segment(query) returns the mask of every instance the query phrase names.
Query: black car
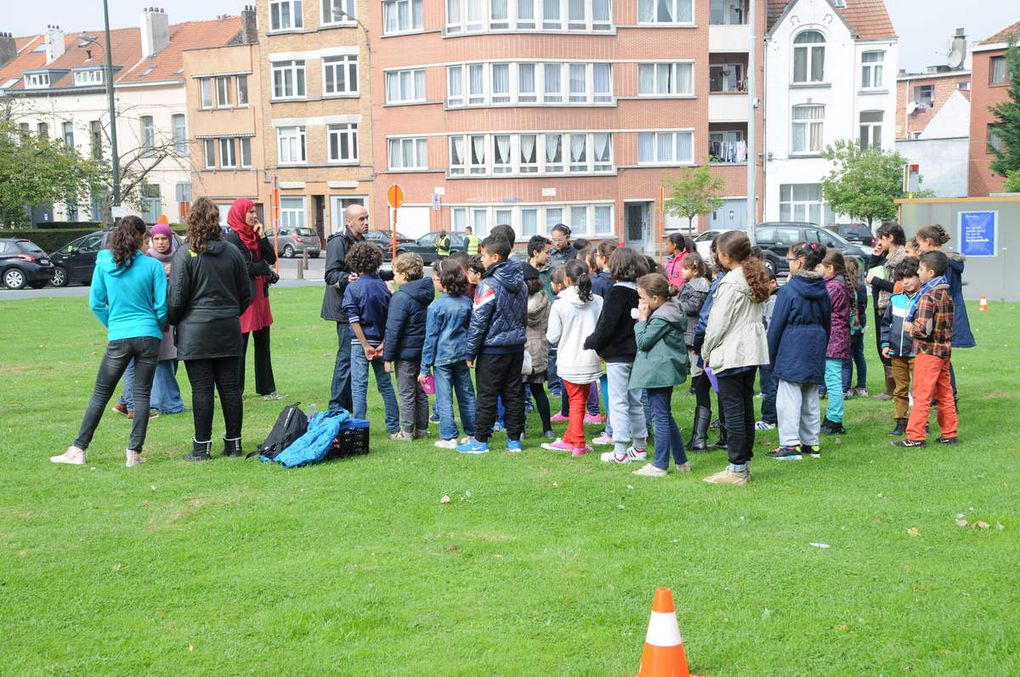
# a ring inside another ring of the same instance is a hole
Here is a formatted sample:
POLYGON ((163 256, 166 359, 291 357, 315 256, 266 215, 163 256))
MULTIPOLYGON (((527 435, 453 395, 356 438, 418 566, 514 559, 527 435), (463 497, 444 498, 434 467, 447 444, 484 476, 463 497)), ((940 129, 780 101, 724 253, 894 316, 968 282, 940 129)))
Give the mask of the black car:
POLYGON ((876 240, 870 228, 864 224, 829 224, 827 229, 841 236, 845 239, 851 242, 867 248, 873 248, 875 244, 876 240))
POLYGON ((842 252, 845 257, 865 258, 867 254, 864 250, 835 233, 810 223, 796 222, 768 222, 757 225, 755 233, 757 245, 765 252, 767 266, 779 275, 788 273, 789 267, 786 256, 790 246, 802 241, 818 243, 828 248, 834 248, 842 252))
MULTIPOLYGON (((436 241, 438 237, 438 232, 430 232, 413 241, 399 244, 397 248, 397 256, 408 251, 419 254, 427 266, 439 260, 436 251, 436 241)), ((451 242, 451 254, 456 254, 465 251, 467 246, 467 240, 464 233, 448 232, 451 242)))
MULTIPOLYGON (((54 287, 64 287, 72 283, 90 284, 92 279, 98 252, 109 247, 109 239, 113 232, 114 231, 97 231, 75 239, 50 255, 54 268, 52 282, 54 287)), ((175 234, 175 249, 183 244, 184 240, 175 234)))
MULTIPOLYGON (((384 256, 384 260, 389 261, 391 258, 392 247, 391 246, 392 232, 388 230, 376 229, 369 229, 364 235, 364 239, 378 246, 383 250, 384 256)), ((413 239, 406 236, 398 231, 396 234, 397 244, 399 245, 413 242, 413 239)))
POLYGON ((0 242, 0 280, 8 289, 17 290, 28 286, 35 289, 43 288, 54 276, 54 267, 46 253, 30 240, 14 238, 2 238, 0 242))

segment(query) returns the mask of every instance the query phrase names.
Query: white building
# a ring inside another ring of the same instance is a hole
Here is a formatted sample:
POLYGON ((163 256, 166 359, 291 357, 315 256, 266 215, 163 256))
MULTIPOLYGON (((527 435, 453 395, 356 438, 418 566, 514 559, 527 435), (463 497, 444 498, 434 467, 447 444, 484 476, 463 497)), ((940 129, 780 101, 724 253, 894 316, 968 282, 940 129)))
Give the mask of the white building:
POLYGON ((858 139, 862 144, 892 150, 895 140, 894 125, 896 109, 897 39, 883 3, 869 0, 770 0, 765 49, 765 137, 764 141, 765 221, 808 221, 820 225, 849 219, 833 215, 822 199, 821 182, 832 166, 820 153, 840 139, 858 139))

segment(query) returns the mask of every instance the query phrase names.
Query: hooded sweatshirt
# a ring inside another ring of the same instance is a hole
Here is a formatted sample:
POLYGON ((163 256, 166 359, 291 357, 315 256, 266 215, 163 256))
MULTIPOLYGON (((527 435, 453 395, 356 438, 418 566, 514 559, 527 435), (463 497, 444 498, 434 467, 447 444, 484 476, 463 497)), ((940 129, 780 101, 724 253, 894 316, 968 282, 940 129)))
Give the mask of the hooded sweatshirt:
POLYGON ((595 295, 588 301, 581 300, 576 287, 571 286, 560 292, 551 309, 546 337, 550 344, 558 344, 557 372, 561 377, 571 383, 584 384, 596 381, 601 376, 600 359, 595 350, 583 348, 584 341, 594 330, 603 306, 603 299, 595 295))
POLYGON ((96 316, 108 329, 108 341, 142 337, 162 338, 164 328, 167 324, 167 283, 163 265, 139 251, 134 254, 130 266, 118 266, 114 260, 112 250, 103 250, 98 253, 90 290, 89 305, 96 316))
POLYGON ((638 351, 634 363, 629 382, 629 388, 658 388, 673 387, 686 381, 690 366, 685 337, 687 325, 687 317, 677 302, 667 301, 654 311, 647 321, 639 321, 635 324, 634 331, 638 351))
MULTIPOLYGON (((152 244, 145 255, 154 259, 162 264, 168 280, 171 267, 171 263, 176 249, 176 239, 175 241, 172 231, 169 236, 170 244, 170 249, 165 253, 161 253, 152 244)), ((158 356, 158 360, 162 361, 165 360, 176 359, 177 355, 176 347, 173 336, 173 330, 168 324, 163 333, 162 339, 158 356)), ((168 230, 170 228, 163 226, 168 230)))
POLYGON ((850 317, 852 297, 852 292, 842 275, 837 275, 825 280, 825 285, 829 293, 831 305, 831 322, 828 348, 826 352, 826 357, 832 359, 844 359, 850 357, 850 317))
POLYGON ((528 315, 526 348, 532 360, 532 374, 539 374, 546 371, 548 367, 549 344, 546 338, 546 334, 551 308, 551 304, 543 288, 528 297, 528 315))
POLYGON ((969 319, 962 292, 962 276, 966 262, 963 256, 952 252, 945 252, 949 260, 949 265, 945 275, 948 281, 949 290, 954 306, 954 318, 952 344, 953 348, 970 348, 976 346, 976 341, 969 324, 969 319))
POLYGON ((420 363, 425 337, 428 305, 433 301, 435 294, 432 278, 423 278, 405 283, 391 297, 386 321, 383 359, 387 361, 404 360, 420 363))
POLYGON ((790 383, 823 385, 826 354, 829 341, 831 306, 828 292, 822 274, 812 271, 796 271, 776 295, 775 307, 768 329, 769 352, 773 376, 790 383))
POLYGON ((725 273, 714 294, 701 351, 704 362, 718 375, 725 371, 768 364, 768 348, 763 321, 763 303, 754 302, 742 266, 725 273))
POLYGON ((482 280, 476 287, 467 341, 467 360, 473 360, 480 354, 506 354, 523 353, 526 340, 527 307, 528 295, 521 264, 514 259, 503 262, 499 262, 486 269, 482 280))

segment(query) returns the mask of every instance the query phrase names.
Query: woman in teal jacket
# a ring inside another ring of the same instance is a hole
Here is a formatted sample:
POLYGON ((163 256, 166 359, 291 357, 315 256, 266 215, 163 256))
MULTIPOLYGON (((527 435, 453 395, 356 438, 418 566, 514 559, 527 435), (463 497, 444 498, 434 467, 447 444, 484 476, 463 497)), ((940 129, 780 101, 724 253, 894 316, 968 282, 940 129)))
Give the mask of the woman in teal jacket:
MULTIPOLYGON (((110 239, 110 249, 99 252, 91 286, 89 304, 95 315, 108 329, 108 342, 91 397, 77 438, 64 454, 51 457, 53 463, 80 465, 86 464, 86 450, 120 379, 132 358, 136 364, 133 397, 136 411, 149 412, 150 390, 158 358, 160 342, 167 323, 167 282, 162 264, 144 254, 147 236, 146 227, 141 218, 130 216, 123 219, 110 239)), ((126 466, 130 467, 145 462, 142 453, 149 417, 143 415, 134 417, 126 455, 126 466)))

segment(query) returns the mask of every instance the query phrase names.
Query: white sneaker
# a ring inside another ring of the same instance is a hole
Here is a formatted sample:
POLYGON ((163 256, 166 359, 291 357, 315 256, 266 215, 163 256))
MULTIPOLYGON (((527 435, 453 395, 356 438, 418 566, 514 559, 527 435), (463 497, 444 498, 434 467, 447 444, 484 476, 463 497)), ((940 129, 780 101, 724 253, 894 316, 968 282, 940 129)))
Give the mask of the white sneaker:
POLYGON ((777 425, 763 421, 757 421, 755 425, 755 429, 759 431, 763 431, 772 430, 776 428, 777 425))
POLYGON ((629 447, 627 450, 627 454, 631 461, 645 461, 647 458, 647 450, 643 449, 642 450, 638 450, 633 447, 629 447))
POLYGON ((456 449, 458 445, 458 441, 455 437, 451 439, 440 439, 435 442, 433 446, 438 448, 449 449, 456 449))
POLYGON ((61 464, 82 465, 86 464, 86 452, 78 447, 71 445, 64 454, 50 457, 51 463, 61 464))
POLYGON ((629 454, 625 453, 622 457, 618 457, 614 450, 609 452, 605 452, 600 455, 601 462, 624 464, 628 463, 632 460, 629 454))
POLYGON ((633 471, 633 475, 649 477, 664 477, 668 474, 667 470, 660 469, 649 463, 637 470, 633 471))
POLYGON ((138 452, 128 449, 126 452, 126 467, 133 467, 141 464, 146 462, 146 459, 138 452))
POLYGON ((612 445, 613 441, 612 437, 604 433, 603 433, 591 440, 592 445, 604 446, 607 445, 612 445))

